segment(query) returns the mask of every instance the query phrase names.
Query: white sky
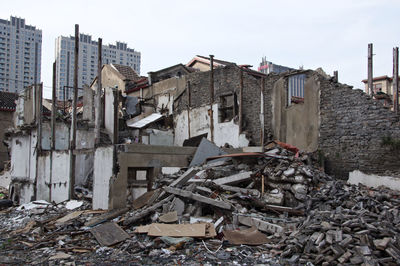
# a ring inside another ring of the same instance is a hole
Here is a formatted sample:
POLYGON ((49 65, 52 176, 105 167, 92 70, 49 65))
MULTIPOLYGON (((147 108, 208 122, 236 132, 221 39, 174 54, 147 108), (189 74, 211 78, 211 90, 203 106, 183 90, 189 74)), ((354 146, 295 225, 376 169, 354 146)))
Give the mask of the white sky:
POLYGON ((274 63, 296 68, 302 65, 307 69, 315 69, 321 67, 330 75, 335 70, 339 70, 339 81, 363 89, 361 80, 367 77, 367 43, 374 43, 374 76, 392 75, 392 48, 400 45, 400 0, 342 0, 330 1, 318 0, 314 1, 256 0, 208 0, 196 1, 184 0, 110 1, 98 0, 74 1, 19 0, 17 1, 1 1, 0 18, 9 19, 10 15, 26 18, 26 24, 35 26, 43 31, 42 52, 42 78, 45 88, 45 96, 50 97, 51 91, 52 64, 54 60, 55 38, 61 35, 68 36, 74 34, 74 24, 80 24, 80 32, 92 35, 93 39, 103 38, 103 44, 114 43, 118 40, 127 43, 129 47, 141 52, 142 58, 141 75, 179 63, 188 63, 193 56, 214 54, 216 58, 243 64, 250 64, 257 68, 263 56, 274 63))

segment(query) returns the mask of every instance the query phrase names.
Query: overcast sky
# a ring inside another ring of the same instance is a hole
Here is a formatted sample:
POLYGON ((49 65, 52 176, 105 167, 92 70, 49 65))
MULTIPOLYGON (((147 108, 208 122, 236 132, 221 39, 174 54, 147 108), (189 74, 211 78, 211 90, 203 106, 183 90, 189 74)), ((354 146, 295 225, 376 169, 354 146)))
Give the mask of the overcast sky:
POLYGON ((42 52, 42 78, 45 88, 45 96, 49 97, 51 92, 52 63, 55 59, 55 38, 61 35, 65 36, 74 35, 74 24, 80 24, 80 32, 92 35, 93 39, 103 38, 103 44, 114 43, 118 40, 127 43, 129 47, 141 52, 142 58, 141 75, 179 63, 186 63, 197 54, 204 55, 214 54, 216 58, 243 64, 250 64, 257 68, 263 56, 274 63, 295 68, 302 66, 307 69, 315 69, 321 67, 330 75, 335 70, 339 70, 339 81, 360 88, 364 87, 361 81, 367 74, 367 45, 372 42, 374 46, 374 76, 392 75, 392 48, 400 45, 400 0, 365 0, 307 1, 215 0, 189 1, 167 0, 150 1, 88 0, 49 1, 41 0, 1 1, 0 18, 9 19, 10 15, 26 18, 26 24, 35 26, 43 31, 42 52))

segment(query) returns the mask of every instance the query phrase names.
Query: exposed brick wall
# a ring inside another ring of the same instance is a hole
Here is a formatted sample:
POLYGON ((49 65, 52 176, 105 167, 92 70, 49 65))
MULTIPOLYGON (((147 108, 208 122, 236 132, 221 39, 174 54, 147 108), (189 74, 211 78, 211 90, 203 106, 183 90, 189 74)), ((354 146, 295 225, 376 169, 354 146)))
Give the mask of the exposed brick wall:
MULTIPOLYGON (((251 141, 251 145, 260 145, 260 87, 260 79, 254 77, 243 71, 243 121, 244 125, 243 129, 248 137, 251 141)), ((218 68, 214 70, 214 101, 219 102, 219 96, 236 91, 239 100, 240 82, 240 69, 236 66, 228 66, 223 68, 218 68)), ((191 108, 194 108, 206 105, 210 103, 210 90, 209 86, 210 78, 210 71, 205 72, 197 72, 189 74, 185 76, 186 80, 190 82, 191 98, 191 108)), ((270 105, 270 93, 268 93, 272 88, 266 78, 266 84, 264 94, 264 107, 266 130, 266 136, 270 131, 270 117, 272 117, 270 105)), ((187 90, 174 102, 174 111, 178 114, 187 109, 187 90)))
POLYGON ((353 90, 350 86, 332 82, 324 78, 318 77, 321 83, 320 112, 320 129, 319 148, 326 157, 326 168, 327 172, 339 177, 347 177, 349 172, 356 169, 368 173, 382 174, 388 171, 392 173, 400 173, 400 151, 393 151, 387 146, 382 146, 382 138, 386 136, 390 136, 395 139, 400 139, 400 124, 399 119, 391 110, 384 108, 382 104, 360 90, 353 90))

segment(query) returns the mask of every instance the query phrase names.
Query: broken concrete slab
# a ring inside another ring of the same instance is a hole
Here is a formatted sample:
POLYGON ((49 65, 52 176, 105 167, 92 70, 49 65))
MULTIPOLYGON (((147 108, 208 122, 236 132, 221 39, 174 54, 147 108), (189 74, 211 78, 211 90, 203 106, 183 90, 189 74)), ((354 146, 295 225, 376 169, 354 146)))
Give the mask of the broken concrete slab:
POLYGON ((169 193, 172 194, 186 198, 187 198, 207 204, 220 208, 229 210, 232 208, 231 204, 223 201, 220 201, 208 198, 201 195, 184 190, 170 187, 165 187, 164 190, 169 193))
POLYGON ((264 232, 273 233, 271 234, 278 233, 282 233, 284 230, 285 229, 281 226, 263 221, 259 219, 247 216, 238 216, 238 220, 240 223, 250 227, 255 227, 259 230, 264 232))
POLYGON ((165 223, 170 223, 177 222, 178 220, 178 216, 177 211, 172 211, 174 212, 169 212, 163 215, 158 218, 160 222, 165 223))
POLYGON ((182 216, 183 213, 185 209, 185 204, 182 200, 177 197, 175 197, 173 201, 172 207, 173 208, 171 209, 176 211, 178 216, 182 216))
POLYGON ((247 181, 251 179, 252 173, 251 171, 246 171, 248 172, 244 172, 233 175, 226 177, 220 178, 213 180, 214 183, 218 185, 228 185, 237 184, 241 182, 247 181))
POLYGON ((226 191, 230 191, 243 194, 246 195, 250 195, 255 197, 259 197, 260 195, 260 191, 256 189, 250 189, 237 187, 226 185, 219 185, 219 188, 226 191))
MULTIPOLYGON (((225 151, 218 147, 213 143, 209 141, 205 138, 203 138, 200 143, 189 166, 190 167, 202 165, 206 160, 209 157, 217 156, 227 154, 225 151)), ((225 159, 218 159, 221 160, 227 160, 225 159)))
POLYGON ((195 168, 189 168, 188 170, 177 179, 173 181, 170 185, 172 187, 177 187, 183 185, 190 179, 194 176, 195 176, 198 171, 199 173, 199 170, 195 168))
POLYGON ((103 246, 110 246, 123 241, 129 238, 129 235, 120 227, 115 223, 113 222, 108 222, 95 227, 90 230, 90 231, 94 236, 99 243, 103 246))
POLYGON ((239 231, 227 230, 223 231, 224 237, 227 240, 232 244, 235 245, 259 245, 264 244, 270 242, 266 235, 258 231, 256 227, 251 227, 251 228, 244 230, 239 231))
POLYGON ((139 209, 146 205, 151 204, 151 199, 155 198, 153 196, 156 192, 158 193, 161 191, 157 190, 151 190, 153 191, 149 191, 140 196, 136 199, 133 201, 132 205, 134 209, 139 209))

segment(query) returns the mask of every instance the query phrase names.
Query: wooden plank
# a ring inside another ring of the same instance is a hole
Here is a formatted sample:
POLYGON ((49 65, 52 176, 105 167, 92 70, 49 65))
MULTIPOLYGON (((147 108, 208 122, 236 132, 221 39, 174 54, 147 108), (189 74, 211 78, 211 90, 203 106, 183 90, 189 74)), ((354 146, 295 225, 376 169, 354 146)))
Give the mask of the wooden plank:
POLYGON ((75 211, 73 212, 72 212, 61 218, 55 221, 56 226, 57 225, 60 225, 72 220, 75 219, 81 215, 84 211, 75 211))
POLYGON ((148 233, 149 236, 160 236, 181 237, 205 237, 206 235, 206 224, 161 224, 155 223, 150 226, 148 233))
POLYGON ((122 208, 124 209, 119 209, 109 212, 103 214, 99 216, 92 219, 85 223, 85 226, 89 227, 94 226, 98 224, 102 223, 117 217, 125 213, 130 209, 127 208, 122 208))

